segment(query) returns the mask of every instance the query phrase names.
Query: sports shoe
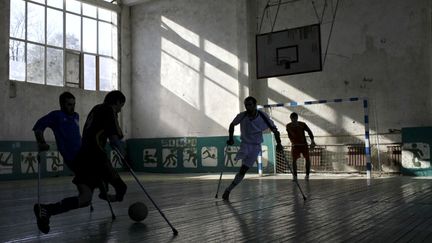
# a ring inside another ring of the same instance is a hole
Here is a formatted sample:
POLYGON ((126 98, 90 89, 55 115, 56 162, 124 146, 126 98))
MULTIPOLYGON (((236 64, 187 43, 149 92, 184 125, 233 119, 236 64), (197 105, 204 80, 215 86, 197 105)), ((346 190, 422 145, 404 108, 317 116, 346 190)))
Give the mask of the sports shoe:
POLYGON ((49 221, 50 215, 45 205, 41 204, 34 204, 34 213, 36 217, 37 221, 37 225, 40 231, 46 234, 49 232, 50 228, 49 223, 51 222, 49 221))
POLYGON ((292 180, 293 182, 297 181, 297 176, 293 176, 292 180))
POLYGON ((229 198, 230 192, 227 190, 226 189, 222 196, 222 199, 226 201, 229 201, 229 198))
POLYGON ((306 181, 310 180, 309 179, 309 175, 306 175, 305 178, 306 181))

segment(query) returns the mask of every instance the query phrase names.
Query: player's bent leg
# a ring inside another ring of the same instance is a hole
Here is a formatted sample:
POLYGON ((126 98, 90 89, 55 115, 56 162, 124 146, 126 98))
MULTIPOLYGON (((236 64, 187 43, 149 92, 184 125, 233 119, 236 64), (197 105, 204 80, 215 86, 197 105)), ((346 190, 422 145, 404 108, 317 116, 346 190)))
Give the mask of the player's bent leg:
POLYGON ((309 180, 309 179, 311 164, 309 153, 307 147, 305 151, 304 151, 303 155, 305 159, 305 163, 306 171, 305 180, 309 180))
POLYGON ((99 198, 110 201, 110 202, 114 202, 118 201, 119 202, 123 201, 124 196, 127 190, 127 186, 123 181, 117 171, 114 169, 109 161, 108 160, 103 169, 102 175, 102 179, 103 183, 107 183, 113 186, 115 190, 116 194, 115 195, 111 195, 106 192, 106 188, 108 188, 108 186, 101 186, 101 193, 99 194, 99 198))
POLYGON ((120 202, 123 201, 124 195, 125 195, 127 190, 127 186, 121 178, 117 171, 115 171, 115 169, 111 167, 110 168, 110 172, 106 175, 108 176, 107 180, 109 184, 111 184, 114 188, 116 193, 115 196, 116 201, 120 202))
MULTIPOLYGON (((292 148, 292 152, 291 154, 293 159, 292 163, 292 167, 293 181, 296 181, 297 179, 297 161, 300 157, 300 148, 297 146, 293 146, 292 148)), ((287 163, 289 163, 288 161, 287 163)))
POLYGON ((59 202, 51 204, 35 204, 34 207, 34 212, 37 219, 37 224, 40 231, 46 234, 49 232, 50 228, 49 224, 50 222, 49 220, 52 215, 55 215, 63 213, 73 209, 79 208, 79 202, 78 197, 68 197, 70 198, 65 198, 59 202))
POLYGON ((246 173, 249 169, 249 167, 245 165, 242 165, 239 172, 236 175, 234 179, 231 184, 227 187, 222 197, 225 200, 229 200, 229 195, 232 189, 240 183, 243 179, 246 173))
POLYGON ((111 202, 115 202, 116 200, 116 196, 108 193, 109 189, 109 186, 107 182, 101 180, 101 185, 99 185, 99 190, 100 192, 98 196, 100 199, 111 202))
POLYGON ((293 179, 291 180, 296 181, 297 179, 297 159, 299 158, 294 157, 293 160, 293 167, 292 165, 293 169, 293 173, 292 171, 293 175, 293 179))
POLYGON ((309 180, 310 170, 311 163, 309 158, 307 159, 306 160, 306 171, 305 180, 309 180))
POLYGON ((116 200, 116 201, 120 202, 123 201, 124 195, 125 195, 127 190, 127 186, 124 182, 120 177, 116 177, 111 183, 115 190, 116 194, 115 196, 116 200))
POLYGON ((90 186, 83 184, 78 184, 77 187, 79 192, 78 201, 78 206, 79 208, 84 207, 86 207, 90 205, 92 200, 93 194, 93 190, 90 186))

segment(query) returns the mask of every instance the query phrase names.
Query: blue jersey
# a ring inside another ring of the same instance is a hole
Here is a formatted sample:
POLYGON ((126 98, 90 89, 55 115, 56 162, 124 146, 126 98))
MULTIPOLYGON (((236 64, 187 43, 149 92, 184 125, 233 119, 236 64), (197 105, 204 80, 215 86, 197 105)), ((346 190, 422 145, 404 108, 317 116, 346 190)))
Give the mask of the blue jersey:
POLYGON ((51 112, 39 119, 33 127, 33 131, 44 131, 47 127, 51 128, 53 132, 55 137, 58 150, 61 154, 65 161, 69 162, 73 161, 79 150, 81 145, 81 136, 79 126, 79 116, 77 112, 72 115, 68 115, 64 112, 60 110, 56 110, 51 112))

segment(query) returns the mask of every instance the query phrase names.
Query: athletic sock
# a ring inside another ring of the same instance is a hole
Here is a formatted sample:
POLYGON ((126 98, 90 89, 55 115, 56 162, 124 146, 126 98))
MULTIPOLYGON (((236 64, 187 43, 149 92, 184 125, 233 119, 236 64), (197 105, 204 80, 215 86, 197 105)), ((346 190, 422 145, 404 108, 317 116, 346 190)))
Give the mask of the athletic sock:
POLYGON ((79 201, 78 197, 70 197, 68 198, 64 198, 62 201, 52 204, 45 205, 50 215, 55 215, 59 214, 75 209, 79 208, 79 201))

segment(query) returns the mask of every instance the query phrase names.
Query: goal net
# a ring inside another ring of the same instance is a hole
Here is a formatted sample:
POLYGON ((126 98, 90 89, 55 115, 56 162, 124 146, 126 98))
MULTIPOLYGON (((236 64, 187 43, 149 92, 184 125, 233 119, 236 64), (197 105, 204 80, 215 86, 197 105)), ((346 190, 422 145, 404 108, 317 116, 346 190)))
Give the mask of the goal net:
MULTIPOLYGON (((311 172, 330 172, 334 173, 343 172, 357 172, 370 174, 370 158, 369 119, 367 105, 367 100, 356 98, 340 99, 298 102, 293 102, 282 104, 270 104, 262 106, 260 110, 266 112, 275 123, 281 135, 282 145, 283 143, 285 158, 281 153, 275 152, 275 173, 290 173, 287 164, 292 168, 292 146, 286 130, 286 124, 291 122, 290 118, 290 114, 294 112, 298 114, 298 121, 305 122, 313 133, 316 145, 313 149, 309 147, 309 153, 311 165, 311 172)), ((297 169, 298 173, 305 173, 305 160, 302 155, 297 161, 297 169)), ((307 133, 305 133, 308 144, 310 145, 311 140, 307 133)))

